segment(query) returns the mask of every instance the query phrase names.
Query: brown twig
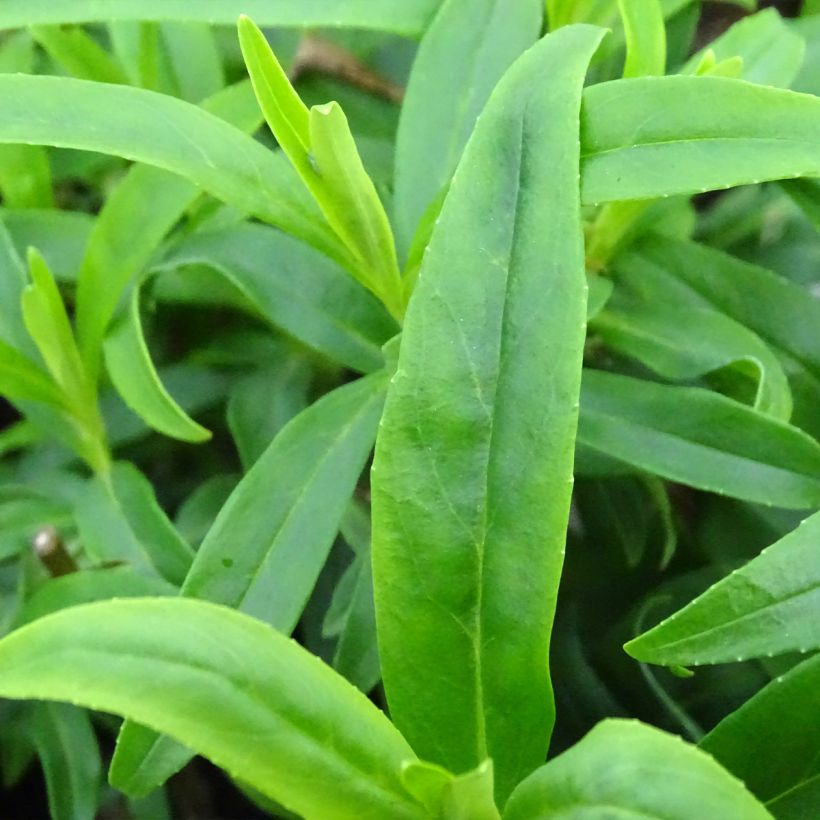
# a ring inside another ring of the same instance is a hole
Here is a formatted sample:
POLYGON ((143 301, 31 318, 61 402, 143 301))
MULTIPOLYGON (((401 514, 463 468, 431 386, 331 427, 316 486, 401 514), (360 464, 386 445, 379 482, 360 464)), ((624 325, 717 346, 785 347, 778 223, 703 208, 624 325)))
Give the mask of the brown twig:
POLYGON ((342 47, 314 35, 307 35, 301 41, 290 72, 290 80, 295 81, 300 77, 313 72, 336 77, 353 86, 397 104, 403 101, 404 89, 382 77, 371 69, 342 47))

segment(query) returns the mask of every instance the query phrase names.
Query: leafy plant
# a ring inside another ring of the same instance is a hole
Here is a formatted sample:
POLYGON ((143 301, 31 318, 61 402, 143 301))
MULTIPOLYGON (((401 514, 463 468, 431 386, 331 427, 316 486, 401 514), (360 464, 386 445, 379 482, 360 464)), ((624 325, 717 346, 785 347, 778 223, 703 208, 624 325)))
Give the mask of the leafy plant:
POLYGON ((0 6, 0 391, 13 409, 0 440, 0 765, 8 789, 40 758, 52 818, 93 818, 101 806, 132 818, 176 816, 174 776, 199 753, 221 768, 257 810, 281 817, 524 820, 531 818, 808 818, 820 811, 819 619, 820 615, 820 355, 816 290, 820 209, 820 89, 810 68, 820 55, 820 9, 808 2, 796 22, 744 1, 745 16, 698 52, 692 49, 701 4, 690 0, 317 2, 6 2, 0 6), (238 21, 238 46, 219 27, 238 21))

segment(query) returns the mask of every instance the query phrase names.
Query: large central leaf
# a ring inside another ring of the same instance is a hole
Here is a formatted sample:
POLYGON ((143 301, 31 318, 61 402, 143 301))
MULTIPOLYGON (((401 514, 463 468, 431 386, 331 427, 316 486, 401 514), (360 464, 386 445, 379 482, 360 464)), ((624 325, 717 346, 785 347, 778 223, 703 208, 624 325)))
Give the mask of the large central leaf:
POLYGON ((586 305, 579 195, 579 108, 585 68, 603 33, 592 27, 572 27, 548 36, 519 60, 494 92, 458 167, 407 315, 397 374, 389 392, 373 473, 373 554, 379 637, 384 679, 392 716, 420 755, 463 773, 491 755, 495 762, 498 797, 503 799, 517 781, 543 761, 553 720, 553 704, 548 672, 549 634, 563 555, 571 486, 586 305))

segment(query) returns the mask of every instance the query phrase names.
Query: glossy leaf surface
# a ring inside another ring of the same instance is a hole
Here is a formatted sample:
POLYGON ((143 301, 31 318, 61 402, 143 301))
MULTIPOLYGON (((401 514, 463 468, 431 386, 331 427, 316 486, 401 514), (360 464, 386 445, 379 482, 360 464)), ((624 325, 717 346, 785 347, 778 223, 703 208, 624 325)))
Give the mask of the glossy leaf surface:
POLYGON ((661 664, 686 666, 729 662, 795 651, 804 652, 820 648, 817 624, 820 613, 820 562, 817 557, 820 540, 820 513, 816 513, 775 544, 765 549, 759 556, 720 581, 687 606, 660 624, 627 644, 627 652, 640 660, 661 664))
POLYGON ((667 820, 691 820, 692 816, 722 818, 726 820, 772 820, 769 812, 731 775, 706 754, 676 737, 635 721, 607 720, 598 725, 576 745, 542 767, 517 787, 503 813, 504 820, 546 820, 564 818, 663 818, 667 820))
MULTIPOLYGON (((384 401, 385 375, 377 374, 333 392, 290 421, 234 490, 202 543, 182 589, 182 595, 229 605, 268 623, 287 635, 294 629, 327 556, 360 473, 369 454, 384 401)), ((157 735, 149 739, 141 727, 125 723, 111 772, 117 786, 131 793, 149 792, 187 761, 185 750, 176 754, 166 749, 170 741, 157 735), (132 751, 136 745, 163 761, 171 761, 169 768, 137 767, 141 761, 132 751)))
POLYGON ((518 61, 493 94, 462 159, 435 230, 406 319, 397 372, 390 389, 373 470, 373 567, 383 677, 393 719, 421 755, 458 773, 474 768, 490 755, 495 761, 497 794, 503 799, 517 780, 543 760, 554 714, 547 667, 550 623, 562 560, 570 492, 579 376, 585 326, 586 294, 577 192, 577 114, 586 65, 604 32, 583 26, 553 33, 518 61))
POLYGON ((747 702, 724 719, 698 744, 745 783, 750 790, 765 803, 779 820, 798 820, 809 817, 816 810, 820 784, 820 734, 812 729, 820 723, 820 655, 816 655, 777 677, 747 702))
POLYGON ((356 690, 295 643, 252 618, 202 601, 146 599, 138 601, 113 601, 72 608, 36 621, 0 642, 0 695, 4 697, 61 700, 121 714, 173 735, 268 796, 307 816, 334 818, 423 818, 424 814, 399 783, 401 764, 415 756, 384 716, 356 690))
POLYGON ((775 179, 820 175, 820 151, 816 137, 820 124, 820 98, 725 78, 672 76, 663 78, 649 77, 601 83, 585 89, 582 111, 582 200, 588 203, 641 199, 677 194, 688 194, 775 179))
POLYGON ((4 117, 0 129, 0 142, 43 144, 112 154, 153 165, 179 175, 225 201, 315 245, 332 255, 338 251, 338 242, 329 232, 316 208, 283 157, 274 154, 234 127, 197 107, 168 96, 136 88, 45 76, 1 75, 0 92, 5 102, 4 117), (97 114, 102 109, 108 113, 101 128, 97 114), (153 123, 164 122, 165 127, 157 131, 153 123))
POLYGON ((757 412, 748 406, 702 388, 674 387, 598 371, 585 370, 581 401, 582 409, 578 435, 579 443, 669 480, 759 503, 797 509, 811 508, 820 504, 820 444, 800 430, 757 412))

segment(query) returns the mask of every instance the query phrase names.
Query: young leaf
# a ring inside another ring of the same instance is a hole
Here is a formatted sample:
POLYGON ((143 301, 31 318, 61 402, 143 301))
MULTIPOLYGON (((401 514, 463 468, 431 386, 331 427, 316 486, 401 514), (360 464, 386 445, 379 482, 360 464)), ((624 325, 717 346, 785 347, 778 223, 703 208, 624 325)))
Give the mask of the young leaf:
POLYGON ((171 396, 162 384, 150 356, 142 329, 139 304, 139 290, 134 290, 127 313, 108 335, 103 346, 107 370, 118 392, 129 407, 152 428, 166 435, 187 442, 205 442, 211 437, 211 433, 188 416, 171 396))
POLYGON ((33 739, 45 776, 51 820, 94 820, 98 806, 98 796, 102 769, 98 744, 88 715, 82 710, 68 704, 37 703, 32 718, 33 739))
POLYGON ((308 242, 333 257, 347 258, 285 159, 217 117, 189 103, 142 89, 58 77, 11 75, 0 75, 0 93, 4 101, 4 115, 0 128, 0 143, 23 143, 51 145, 112 154, 153 165, 179 175, 221 199, 308 242), (104 121, 98 117, 100 111, 107 111, 104 121))
POLYGON ((627 652, 639 660, 658 664, 686 666, 730 662, 794 651, 805 652, 820 648, 820 637, 816 627, 820 613, 820 564, 817 560, 817 546, 820 539, 820 513, 816 513, 797 528, 743 567, 724 578, 688 605, 653 628, 626 644, 627 652))
POLYGON ((233 26, 240 14, 247 14, 264 26, 306 28, 325 26, 383 30, 414 37, 422 33, 437 7, 438 0, 408 0, 399 4, 392 0, 346 0, 341 4, 336 0, 313 0, 307 5, 301 0, 279 0, 273 5, 267 0, 208 0, 204 4, 192 3, 188 0, 4 0, 0 10, 0 29, 24 27, 32 25, 124 21, 167 21, 196 22, 233 26))
MULTIPOLYGON (((200 547, 181 594, 232 606, 267 622, 287 635, 294 629, 338 531, 340 521, 371 448, 384 399, 385 375, 378 373, 332 392, 291 421, 281 432, 232 493, 200 547)), ((159 736, 148 737, 142 728, 126 722, 121 735, 110 776, 114 785, 132 795, 150 792, 188 760, 190 753, 164 749, 172 742, 159 736), (170 767, 165 769, 142 764, 142 758, 132 751, 138 746, 170 767)))
POLYGON ((698 744, 742 781, 781 820, 798 820, 810 817, 816 809, 820 792, 820 734, 812 729, 820 723, 820 654, 796 666, 774 680, 743 705, 725 718, 698 744))
POLYGON ((238 23, 239 40, 247 69, 260 107, 278 143, 303 179, 311 173, 310 153, 311 147, 309 111, 293 88, 284 70, 275 56, 264 35, 251 19, 243 14, 238 23))
POLYGON ((319 181, 311 188, 328 221, 356 259, 356 267, 352 272, 366 287, 379 296, 394 318, 400 321, 404 313, 404 297, 391 227, 374 185, 363 165, 343 111, 336 102, 311 108, 309 116, 311 155, 319 181))
POLYGON ((539 37, 544 9, 542 0, 521 0, 512 4, 497 0, 445 0, 425 33, 414 61, 401 111, 396 146, 394 213, 397 238, 404 258, 427 208, 447 186, 477 119, 495 85, 512 62, 539 37))
POLYGON ((535 820, 570 817, 663 818, 667 820, 690 820, 694 817, 720 818, 724 820, 773 820, 768 811, 731 775, 706 754, 676 737, 636 721, 604 720, 573 747, 539 769, 517 787, 503 813, 504 820, 535 820))
POLYGON ((373 183, 364 168, 344 114, 337 103, 315 106, 309 111, 295 91, 262 32, 249 18, 242 16, 239 21, 239 38, 243 54, 260 106, 273 133, 349 254, 348 270, 364 285, 378 296, 398 321, 404 315, 404 300, 391 228, 373 183))
MULTIPOLYGON (((708 44, 708 50, 712 53, 714 61, 720 63, 738 57, 742 60, 741 78, 750 82, 786 88, 791 85, 798 73, 803 62, 806 43, 800 35, 787 25, 774 8, 769 8, 742 19, 733 25, 722 35, 708 44)), ((705 52, 698 52, 681 68, 681 73, 692 73, 703 58, 705 52)))
POLYGON ((86 604, 41 619, 0 640, 0 697, 68 700, 77 704, 121 714, 176 737, 267 796, 308 817, 339 819, 391 817, 397 820, 421 820, 426 814, 399 782, 402 764, 416 756, 386 718, 363 695, 291 640, 246 615, 204 602, 181 599, 147 599, 86 604))
POLYGON ((820 502, 820 444, 798 429, 757 412, 745 405, 701 388, 674 387, 599 371, 585 370, 581 401, 582 408, 578 434, 579 443, 626 463, 668 479, 709 491, 764 504, 796 509, 816 507, 820 502))
POLYGON ((820 98, 725 78, 672 76, 660 78, 650 77, 600 83, 585 89, 582 110, 582 200, 587 203, 653 198, 669 195, 694 193, 769 180, 820 175, 820 155, 816 136, 820 127, 820 98))
POLYGON ((0 145, 0 189, 5 207, 17 209, 46 209, 54 207, 51 170, 48 156, 45 150, 39 146, 27 145, 6 145, 0 145))
POLYGON ((421 761, 414 761, 406 764, 402 772, 402 781, 406 788, 425 806, 430 816, 450 820, 500 820, 500 815, 494 801, 493 770, 492 761, 487 760, 474 770, 457 776, 438 766, 421 761))
POLYGON ((30 335, 35 342, 45 362, 55 381, 74 404, 89 400, 89 384, 77 349, 69 319, 55 281, 43 258, 34 249, 30 249, 28 258, 32 282, 22 293, 21 299, 24 322, 30 335))
POLYGON ((604 32, 599 29, 569 27, 547 37, 518 61, 495 90, 466 149, 435 230, 407 316, 397 371, 390 389, 373 470, 373 559, 379 641, 385 687, 393 719, 421 755, 458 773, 475 767, 490 755, 495 762, 497 795, 503 800, 515 783, 543 760, 554 715, 548 671, 549 630, 562 560, 572 479, 572 460, 586 311, 586 288, 577 186, 577 115, 586 67, 604 32))
POLYGON ((617 0, 624 27, 626 42, 626 59, 623 74, 624 78, 664 75, 666 68, 666 37, 663 10, 659 0, 617 0))
POLYGON ((8 229, 5 218, 0 218, 0 341, 4 341, 22 353, 34 353, 36 349, 29 336, 23 320, 21 305, 21 295, 27 283, 25 268, 16 248, 11 233, 8 229))

